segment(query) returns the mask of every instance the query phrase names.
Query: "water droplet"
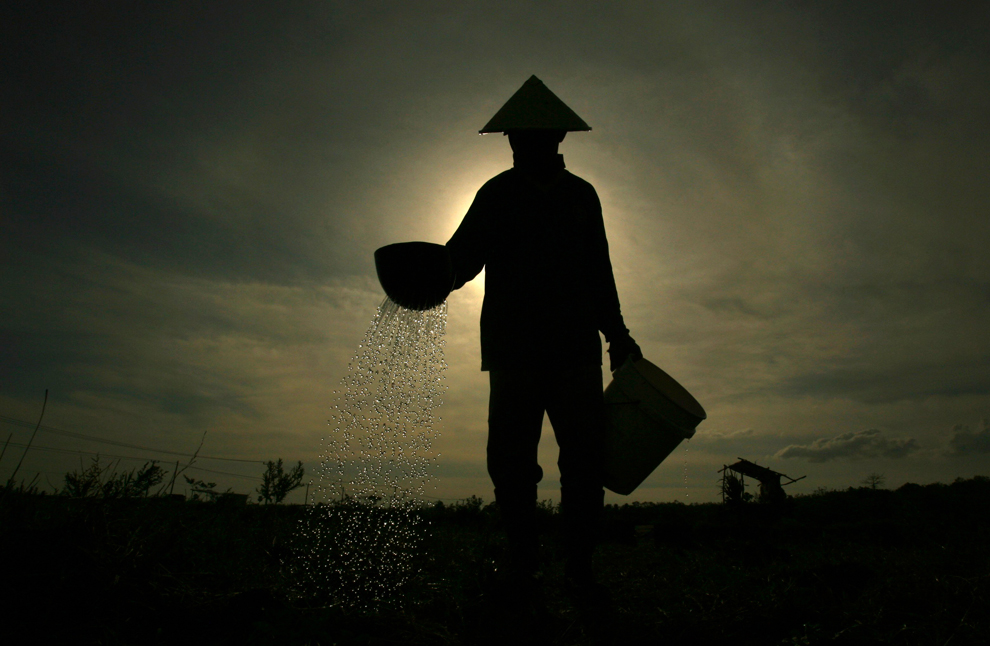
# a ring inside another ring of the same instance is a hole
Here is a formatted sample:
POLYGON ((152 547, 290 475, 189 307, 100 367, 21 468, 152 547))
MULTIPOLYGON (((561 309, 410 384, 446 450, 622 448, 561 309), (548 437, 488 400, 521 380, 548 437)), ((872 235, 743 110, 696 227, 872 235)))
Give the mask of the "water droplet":
POLYGON ((412 575, 412 558, 421 543, 425 527, 416 513, 421 502, 418 498, 431 480, 437 456, 431 453, 432 440, 439 434, 440 418, 435 415, 444 395, 446 304, 425 312, 405 310, 388 299, 381 305, 347 370, 349 374, 335 393, 329 436, 324 439, 316 490, 323 499, 309 509, 297 532, 294 572, 299 575, 301 587, 328 595, 335 604, 372 611, 386 605, 397 605, 402 586, 412 575))

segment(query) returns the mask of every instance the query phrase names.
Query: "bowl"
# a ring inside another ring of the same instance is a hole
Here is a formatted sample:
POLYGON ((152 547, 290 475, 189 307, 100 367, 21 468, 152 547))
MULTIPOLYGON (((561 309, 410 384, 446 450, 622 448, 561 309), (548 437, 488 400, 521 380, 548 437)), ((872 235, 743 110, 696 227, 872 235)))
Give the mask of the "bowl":
POLYGON ((388 245, 377 249, 374 254, 376 269, 379 281, 388 297, 402 307, 414 310, 425 310, 434 308, 444 302, 452 290, 454 275, 451 259, 448 251, 445 246, 426 242, 405 242, 388 245))

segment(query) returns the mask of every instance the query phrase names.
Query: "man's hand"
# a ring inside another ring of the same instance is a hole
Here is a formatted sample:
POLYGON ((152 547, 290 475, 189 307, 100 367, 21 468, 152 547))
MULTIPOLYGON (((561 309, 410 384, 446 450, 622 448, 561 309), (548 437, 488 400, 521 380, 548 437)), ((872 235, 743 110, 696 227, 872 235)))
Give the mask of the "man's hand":
POLYGON ((620 368, 630 356, 634 360, 638 360, 643 358, 641 350, 636 342, 627 334, 612 340, 609 344, 608 352, 610 357, 610 368, 613 373, 620 368))

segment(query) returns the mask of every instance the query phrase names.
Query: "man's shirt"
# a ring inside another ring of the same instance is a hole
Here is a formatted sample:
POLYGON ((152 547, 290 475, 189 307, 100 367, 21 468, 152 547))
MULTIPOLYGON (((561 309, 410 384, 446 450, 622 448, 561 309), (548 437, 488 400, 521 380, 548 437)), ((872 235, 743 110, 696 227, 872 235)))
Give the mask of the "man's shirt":
POLYGON ((562 368, 601 364, 602 347, 598 332, 602 331, 608 341, 627 331, 623 322, 610 260, 600 201, 592 185, 565 170, 561 155, 552 167, 530 172, 518 166, 494 177, 481 188, 459 227, 447 244, 456 273, 455 290, 486 269, 485 294, 481 318, 482 370, 546 367, 562 368))

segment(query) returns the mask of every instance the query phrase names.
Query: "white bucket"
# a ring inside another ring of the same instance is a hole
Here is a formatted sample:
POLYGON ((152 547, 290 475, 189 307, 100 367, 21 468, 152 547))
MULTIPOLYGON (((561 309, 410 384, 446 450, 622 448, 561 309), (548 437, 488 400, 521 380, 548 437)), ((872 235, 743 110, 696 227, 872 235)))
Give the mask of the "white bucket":
POLYGON ((683 440, 693 437, 697 425, 708 416, 694 397, 669 375, 646 359, 635 361, 629 360, 613 374, 613 380, 605 390, 607 429, 605 445, 605 487, 616 493, 627 495, 636 489, 683 440))

